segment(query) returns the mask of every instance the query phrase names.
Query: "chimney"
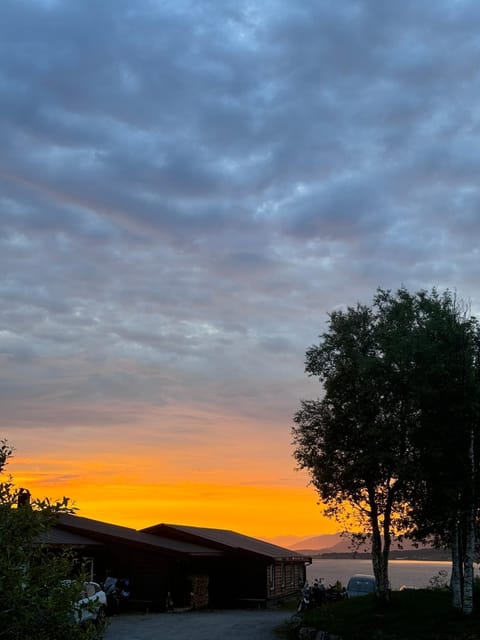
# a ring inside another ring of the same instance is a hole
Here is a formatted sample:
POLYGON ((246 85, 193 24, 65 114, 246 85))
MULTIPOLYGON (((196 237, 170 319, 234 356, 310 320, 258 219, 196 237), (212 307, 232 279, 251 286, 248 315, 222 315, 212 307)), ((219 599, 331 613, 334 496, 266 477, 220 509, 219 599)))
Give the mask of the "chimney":
POLYGON ((31 495, 29 491, 27 489, 21 488, 20 488, 18 493, 17 500, 17 506, 18 508, 28 506, 30 503, 30 499, 31 495))

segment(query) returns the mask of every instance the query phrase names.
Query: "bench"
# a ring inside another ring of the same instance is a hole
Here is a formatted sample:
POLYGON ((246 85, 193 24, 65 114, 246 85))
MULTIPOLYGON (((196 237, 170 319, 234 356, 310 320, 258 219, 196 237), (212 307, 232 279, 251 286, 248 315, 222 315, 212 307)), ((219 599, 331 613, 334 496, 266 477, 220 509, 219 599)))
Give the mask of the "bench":
POLYGON ((153 601, 145 599, 129 599, 125 604, 127 609, 132 611, 141 611, 145 614, 148 614, 153 605, 153 601))
POLYGON ((265 608, 266 604, 266 599, 264 598, 238 598, 235 600, 237 604, 241 606, 242 605, 251 607, 253 606, 259 609, 264 608, 265 608))

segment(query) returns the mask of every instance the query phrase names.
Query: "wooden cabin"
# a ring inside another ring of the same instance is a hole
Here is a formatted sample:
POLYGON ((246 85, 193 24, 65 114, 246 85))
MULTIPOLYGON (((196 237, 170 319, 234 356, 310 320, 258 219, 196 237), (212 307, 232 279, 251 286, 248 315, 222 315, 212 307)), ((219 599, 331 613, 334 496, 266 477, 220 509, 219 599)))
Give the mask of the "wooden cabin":
POLYGON ((212 559, 209 563, 209 595, 211 604, 218 607, 252 605, 266 606, 297 593, 306 581, 306 565, 311 563, 311 558, 273 544, 229 530, 194 527, 181 525, 161 524, 143 529, 144 532, 182 542, 204 546, 220 552, 222 556, 212 559))
POLYGON ((93 580, 102 583, 108 572, 119 578, 128 578, 131 586, 131 603, 146 609, 165 610, 169 594, 174 607, 221 608, 239 606, 265 606, 297 593, 306 580, 306 566, 312 559, 287 549, 231 531, 176 525, 158 524, 140 531, 74 515, 61 515, 45 541, 52 546, 72 548, 86 564, 93 580))
POLYGON ((50 544, 73 548, 79 558, 85 562, 92 578, 102 584, 108 574, 129 580, 131 591, 131 603, 145 609, 162 610, 166 608, 168 593, 177 607, 186 607, 190 604, 192 585, 192 576, 205 574, 207 566, 222 554, 214 549, 139 532, 133 529, 73 515, 61 515, 50 535, 50 544), (72 539, 72 533, 78 537, 76 541, 72 539))

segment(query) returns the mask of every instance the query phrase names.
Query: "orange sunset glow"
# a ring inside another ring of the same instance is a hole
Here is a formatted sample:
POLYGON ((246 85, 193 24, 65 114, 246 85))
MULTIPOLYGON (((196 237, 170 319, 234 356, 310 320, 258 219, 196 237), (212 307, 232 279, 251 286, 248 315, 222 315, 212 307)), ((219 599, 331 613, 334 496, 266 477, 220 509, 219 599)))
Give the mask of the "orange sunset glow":
POLYGON ((50 453, 58 448, 56 437, 46 429, 38 430, 35 456, 25 456, 23 450, 31 448, 27 439, 15 444, 18 449, 8 467, 18 485, 28 487, 34 497, 48 496, 55 499, 67 496, 72 500, 80 515, 139 529, 160 522, 165 522, 233 529, 252 536, 270 539, 290 535, 305 537, 338 531, 336 524, 323 518, 313 489, 307 486, 308 478, 305 473, 295 471, 290 449, 290 437, 287 427, 282 437, 273 440, 268 429, 258 435, 254 422, 239 423, 221 435, 227 418, 222 415, 222 422, 216 426, 210 423, 208 441, 201 443, 195 440, 189 447, 168 436, 162 444, 150 442, 153 425, 135 424, 135 434, 126 451, 125 442, 129 440, 125 427, 118 429, 117 438, 101 440, 101 428, 90 427, 89 432, 93 440, 91 448, 80 445, 76 437, 64 444, 63 454, 54 456, 50 453))

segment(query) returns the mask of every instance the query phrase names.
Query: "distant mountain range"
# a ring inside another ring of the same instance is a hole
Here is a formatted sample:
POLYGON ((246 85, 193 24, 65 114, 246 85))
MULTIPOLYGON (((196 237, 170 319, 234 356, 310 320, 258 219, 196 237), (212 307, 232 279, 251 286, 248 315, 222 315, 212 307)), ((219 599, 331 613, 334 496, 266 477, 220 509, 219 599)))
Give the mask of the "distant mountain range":
POLYGON ((280 536, 269 539, 270 542, 289 549, 298 551, 307 549, 324 550, 329 550, 338 547, 338 550, 345 551, 349 551, 349 541, 347 537, 343 537, 338 533, 333 534, 325 534, 304 538, 297 536, 280 536))
POLYGON ((318 536, 310 537, 297 542, 292 545, 292 550, 313 550, 325 552, 325 551, 346 552, 352 551, 350 539, 347 537, 340 534, 324 534, 318 536))
MULTIPOLYGON (((349 556, 354 553, 350 539, 347 535, 343 535, 339 533, 327 534, 304 538, 293 536, 280 536, 269 540, 275 544, 309 555, 349 556)), ((411 541, 404 541, 400 543, 396 541, 392 544, 391 555, 392 559, 398 558, 437 559, 449 558, 448 551, 433 549, 430 545, 415 546, 411 541)), ((370 549, 368 544, 356 550, 356 554, 368 557, 370 549)))

